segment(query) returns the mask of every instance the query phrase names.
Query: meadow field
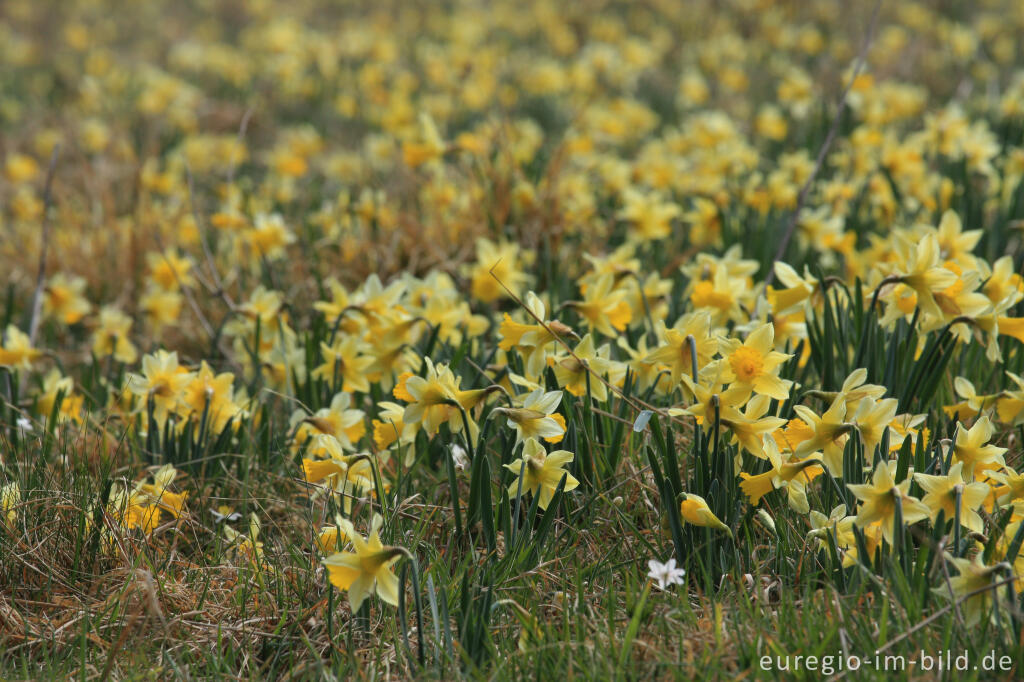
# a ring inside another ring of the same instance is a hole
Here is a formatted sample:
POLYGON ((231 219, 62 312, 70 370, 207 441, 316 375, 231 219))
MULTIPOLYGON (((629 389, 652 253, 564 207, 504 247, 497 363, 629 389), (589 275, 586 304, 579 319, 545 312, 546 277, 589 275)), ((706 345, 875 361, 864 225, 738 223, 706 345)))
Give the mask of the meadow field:
POLYGON ((273 680, 1023 679, 1024 666, 1024 4, 1017 0, 574 0, 290 0, 2 0, 0 25, 0 680, 273 680))

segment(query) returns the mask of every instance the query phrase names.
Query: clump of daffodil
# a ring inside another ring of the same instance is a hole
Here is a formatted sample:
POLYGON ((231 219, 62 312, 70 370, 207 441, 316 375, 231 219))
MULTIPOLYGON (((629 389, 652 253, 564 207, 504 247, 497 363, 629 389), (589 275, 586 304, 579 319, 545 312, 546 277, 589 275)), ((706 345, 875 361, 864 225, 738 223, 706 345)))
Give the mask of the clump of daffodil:
POLYGON ((504 465, 506 469, 515 473, 516 477, 508 487, 509 497, 514 498, 519 494, 529 492, 538 499, 538 504, 541 509, 546 509, 563 477, 565 478, 564 492, 571 491, 579 485, 578 481, 564 469, 565 465, 571 463, 574 457, 573 453, 563 450, 549 452, 533 437, 524 440, 522 453, 520 458, 504 465))
POLYGON ((357 613, 369 595, 376 593, 386 603, 397 606, 399 597, 399 582, 391 567, 403 556, 410 556, 405 548, 383 545, 378 532, 383 524, 383 517, 375 514, 372 521, 369 535, 365 538, 355 531, 350 520, 338 517, 335 526, 341 537, 351 541, 352 551, 335 552, 321 561, 327 571, 329 582, 338 589, 347 591, 352 613, 357 613))

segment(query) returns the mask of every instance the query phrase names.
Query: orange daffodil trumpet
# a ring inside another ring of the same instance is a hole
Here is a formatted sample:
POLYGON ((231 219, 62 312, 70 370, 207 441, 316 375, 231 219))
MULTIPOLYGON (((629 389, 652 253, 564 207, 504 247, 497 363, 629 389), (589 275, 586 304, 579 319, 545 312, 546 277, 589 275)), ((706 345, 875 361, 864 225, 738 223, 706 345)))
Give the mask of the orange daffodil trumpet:
POLYGON ((758 505, 763 496, 775 489, 786 488, 789 506, 795 511, 806 515, 810 510, 806 494, 806 486, 825 471, 820 464, 820 454, 816 453, 805 459, 798 459, 792 456, 783 457, 773 439, 766 439, 764 449, 772 468, 762 474, 752 475, 744 471, 740 475, 743 480, 740 487, 748 497, 752 505, 758 505))

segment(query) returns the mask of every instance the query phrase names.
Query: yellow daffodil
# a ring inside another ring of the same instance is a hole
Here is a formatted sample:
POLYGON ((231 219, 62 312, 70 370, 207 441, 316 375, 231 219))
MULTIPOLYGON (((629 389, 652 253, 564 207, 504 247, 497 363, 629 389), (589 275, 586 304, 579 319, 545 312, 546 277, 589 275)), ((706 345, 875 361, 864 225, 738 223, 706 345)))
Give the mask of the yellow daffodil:
POLYGON ((691 374, 694 358, 691 357, 692 350, 688 338, 694 337, 696 352, 696 364, 699 372, 707 365, 718 348, 720 342, 711 334, 711 315, 706 312, 697 312, 686 315, 679 319, 673 327, 667 328, 662 324, 659 335, 664 342, 646 356, 645 361, 668 369, 673 387, 677 386, 684 374, 691 374))
POLYGON ((334 553, 322 560, 327 572, 330 583, 339 589, 347 591, 352 612, 357 613, 367 598, 375 593, 387 603, 397 607, 399 585, 397 577, 392 570, 393 564, 408 553, 402 548, 382 545, 379 533, 384 519, 375 513, 372 521, 369 535, 364 539, 354 528, 348 519, 338 518, 336 524, 339 534, 351 542, 354 551, 343 551, 334 553))
POLYGON ((808 484, 825 471, 820 464, 820 456, 816 454, 802 460, 798 460, 788 456, 784 458, 775 444, 774 440, 768 439, 765 443, 764 451, 773 468, 768 471, 754 476, 746 472, 739 473, 742 480, 739 486, 749 499, 752 505, 758 505, 762 497, 775 489, 786 488, 789 505, 795 511, 805 515, 810 511, 805 490, 808 484))
POLYGON ((540 438, 556 444, 562 439, 566 429, 564 418, 555 412, 562 399, 562 391, 543 392, 540 388, 524 396, 520 406, 511 408, 497 407, 493 411, 506 417, 508 426, 516 430, 518 443, 530 438, 540 438))
POLYGON ((576 488, 580 483, 564 469, 565 465, 572 462, 574 457, 573 453, 563 450, 549 452, 533 437, 524 440, 522 453, 520 458, 503 466, 517 475, 508 488, 509 497, 513 498, 520 492, 529 492, 538 498, 538 506, 546 510, 563 476, 566 480, 563 490, 567 492, 576 488))
POLYGON ((8 524, 14 524, 18 516, 18 508, 21 502, 21 491, 17 481, 11 481, 0 488, 0 515, 2 513, 8 524))
POLYGON ((572 354, 565 354, 554 359, 553 370, 559 386, 578 398, 586 394, 589 386, 591 399, 600 402, 606 402, 608 393, 603 380, 612 364, 608 359, 609 348, 605 346, 599 349, 595 349, 593 337, 588 333, 573 350, 572 354))
POLYGON ((958 574, 950 578, 947 585, 935 589, 937 593, 951 600, 958 600, 958 611, 963 614, 965 627, 975 627, 992 616, 993 608, 1001 596, 997 586, 1003 564, 986 565, 978 554, 972 559, 952 557, 948 557, 958 574))
POLYGON ((617 216, 630 224, 630 231, 629 238, 636 242, 644 242, 661 239, 668 237, 671 233, 671 221, 682 213, 679 206, 656 193, 644 194, 630 188, 623 193, 623 208, 617 216))
POLYGON ((179 473, 172 464, 167 464, 160 468, 154 476, 153 483, 140 483, 137 487, 138 491, 148 496, 152 503, 171 513, 174 518, 178 518, 182 512, 187 493, 173 493, 168 488, 175 479, 179 473))
MULTIPOLYGON (((353 398, 347 393, 341 392, 334 396, 329 406, 321 409, 310 415, 301 410, 296 411, 292 416, 292 426, 295 430, 292 447, 297 450, 311 438, 317 435, 328 435, 337 440, 343 450, 353 450, 366 431, 363 410, 349 408, 353 398)), ((310 443, 306 453, 313 455, 322 455, 327 453, 317 447, 317 443, 310 443)))
POLYGON ((610 275, 603 275, 587 288, 582 301, 575 301, 567 303, 579 313, 588 327, 610 337, 614 337, 625 329, 632 318, 632 309, 626 298, 626 290, 615 287, 614 277, 610 275))
POLYGON ((977 533, 983 533, 983 522, 977 511, 989 494, 989 486, 982 482, 965 482, 963 475, 963 462, 958 462, 951 467, 946 475, 931 475, 920 473, 914 473, 914 480, 924 489, 925 494, 921 501, 931 510, 931 519, 935 519, 939 512, 944 512, 945 521, 953 520, 957 514, 957 504, 959 503, 959 516, 961 525, 977 533))
POLYGON ((0 367, 30 370, 34 362, 42 356, 42 352, 33 347, 29 337, 11 323, 5 330, 0 347, 0 367))
POLYGON ((110 357, 119 362, 126 364, 134 363, 137 358, 137 351, 129 336, 132 320, 120 310, 106 305, 99 313, 99 325, 93 336, 92 350, 96 357, 101 359, 110 357))
POLYGON ((794 453, 798 458, 803 458, 816 451, 822 450, 824 455, 823 460, 830 474, 834 477, 841 477, 843 472, 843 457, 845 444, 849 437, 849 433, 857 427, 853 424, 846 422, 846 403, 838 397, 825 412, 820 416, 808 407, 801 405, 794 406, 794 411, 814 434, 810 437, 803 440, 797 447, 794 453))
POLYGON ((58 273, 48 280, 44 290, 43 311, 47 316, 58 320, 61 324, 70 325, 80 321, 91 311, 91 305, 83 294, 87 283, 83 277, 70 277, 62 273, 58 273))
POLYGON ((889 463, 882 461, 876 465, 870 484, 847 484, 847 488, 862 504, 856 518, 857 527, 864 528, 875 523, 881 523, 883 537, 891 544, 894 538, 895 519, 897 503, 900 507, 903 525, 911 525, 932 515, 928 506, 907 494, 911 482, 909 478, 897 484, 893 478, 891 469, 895 469, 895 462, 889 463))
POLYGON ((1007 449, 987 444, 994 434, 994 427, 987 417, 982 417, 969 429, 965 429, 959 424, 953 448, 953 455, 954 461, 963 463, 963 476, 972 477, 984 470, 990 468, 996 468, 1003 464, 1003 455, 1007 449))
POLYGON ((770 324, 765 324, 755 330, 742 342, 736 339, 727 338, 720 340, 720 348, 724 359, 722 363, 722 380, 726 382, 735 382, 735 385, 747 387, 759 394, 768 396, 777 400, 786 400, 789 396, 789 390, 793 382, 779 378, 778 373, 781 364, 793 356, 774 351, 774 327, 770 324))
POLYGON ((142 363, 142 373, 128 375, 128 388, 147 403, 151 400, 153 404, 154 416, 160 426, 165 422, 169 413, 173 412, 186 387, 194 376, 184 368, 179 366, 177 353, 158 350, 154 354, 144 356, 142 363))
POLYGON ((367 370, 373 362, 372 358, 364 354, 363 344, 355 337, 338 338, 333 345, 321 342, 320 349, 324 362, 315 368, 312 373, 311 377, 321 379, 331 384, 340 380, 339 390, 349 393, 357 391, 364 392, 369 391, 369 382, 367 376, 367 370))
POLYGON ((732 532, 711 510, 703 497, 690 493, 686 493, 680 504, 680 513, 683 521, 696 526, 707 527, 725 532, 732 538, 732 532))

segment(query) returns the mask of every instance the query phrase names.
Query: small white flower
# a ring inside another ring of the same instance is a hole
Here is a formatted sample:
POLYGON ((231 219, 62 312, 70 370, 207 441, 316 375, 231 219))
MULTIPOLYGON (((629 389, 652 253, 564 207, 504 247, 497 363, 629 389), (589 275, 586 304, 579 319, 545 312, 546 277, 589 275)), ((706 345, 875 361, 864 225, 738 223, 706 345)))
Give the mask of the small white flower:
POLYGON ((469 460, 466 452, 464 448, 457 444, 452 444, 450 447, 452 457, 455 468, 459 470, 465 470, 469 464, 469 460))
POLYGON ((685 569, 680 568, 676 568, 676 558, 670 558, 667 562, 663 564, 654 559, 649 560, 648 564, 649 568, 648 578, 657 582, 659 589, 665 590, 667 586, 684 583, 682 579, 685 574, 685 569))
POLYGON ((24 417, 19 417, 16 422, 17 428, 24 432, 29 433, 33 432, 33 428, 32 423, 29 419, 24 417))

